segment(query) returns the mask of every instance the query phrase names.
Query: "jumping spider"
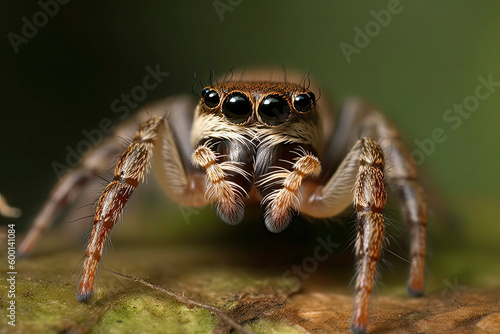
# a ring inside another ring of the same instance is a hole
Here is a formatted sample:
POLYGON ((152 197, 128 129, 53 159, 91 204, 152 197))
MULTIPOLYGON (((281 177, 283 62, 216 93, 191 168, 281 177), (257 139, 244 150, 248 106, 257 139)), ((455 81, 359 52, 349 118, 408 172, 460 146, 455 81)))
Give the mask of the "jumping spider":
POLYGON ((335 216, 353 204, 357 214, 357 225, 355 251, 358 262, 351 330, 356 333, 365 333, 368 320, 368 308, 377 264, 383 247, 384 221, 383 211, 386 203, 386 181, 398 185, 400 202, 411 231, 411 266, 408 288, 410 296, 419 296, 423 293, 426 244, 426 206, 422 188, 416 181, 416 169, 405 146, 394 127, 377 111, 359 99, 350 99, 345 103, 335 131, 331 119, 331 109, 326 99, 317 100, 315 94, 304 85, 273 79, 269 72, 266 76, 244 75, 238 80, 230 80, 204 88, 197 106, 187 97, 171 97, 149 106, 137 114, 135 120, 123 124, 112 137, 86 155, 78 168, 65 175, 55 187, 20 248, 21 253, 29 253, 43 230, 49 225, 58 211, 73 200, 78 192, 97 174, 120 154, 113 179, 99 197, 77 297, 83 303, 92 297, 97 266, 101 257, 104 243, 133 191, 143 180, 152 160, 159 184, 171 200, 183 205, 197 207, 212 203, 221 219, 230 225, 242 221, 246 202, 258 201, 265 210, 264 221, 269 231, 280 232, 288 226, 294 211, 316 218, 335 216), (132 137, 138 119, 142 124, 127 149, 122 153, 121 138, 132 137), (392 168, 383 168, 388 160, 392 168))

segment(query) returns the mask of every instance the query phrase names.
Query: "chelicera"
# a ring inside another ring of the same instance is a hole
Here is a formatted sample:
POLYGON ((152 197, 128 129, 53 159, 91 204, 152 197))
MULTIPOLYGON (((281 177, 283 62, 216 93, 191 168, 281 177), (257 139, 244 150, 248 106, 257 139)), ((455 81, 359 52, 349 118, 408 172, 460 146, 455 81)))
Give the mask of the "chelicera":
POLYGON ((295 212, 317 218, 334 217, 353 204, 357 217, 355 250, 358 263, 351 331, 358 333, 365 332, 368 321, 368 310, 376 268, 384 243, 384 211, 387 195, 386 182, 398 185, 398 196, 411 231, 411 266, 408 288, 410 296, 419 296, 423 294, 426 241, 426 207, 423 190, 416 180, 416 169, 396 129, 383 115, 360 99, 350 99, 344 104, 337 126, 331 119, 331 109, 326 99, 317 100, 315 93, 302 85, 274 79, 270 76, 258 79, 242 77, 238 80, 223 82, 204 88, 196 107, 188 97, 172 97, 146 107, 131 121, 118 128, 114 136, 87 154, 79 167, 66 175, 57 185, 36 219, 32 228, 20 248, 21 253, 29 253, 40 234, 51 222, 58 211, 74 199, 91 178, 121 154, 114 172, 114 179, 104 190, 99 198, 93 222, 93 230, 87 249, 83 272, 77 295, 79 301, 86 302, 92 297, 96 272, 106 238, 116 222, 134 189, 142 182, 151 162, 160 185, 171 200, 183 205, 195 207, 213 203, 218 216, 227 223, 236 224, 243 219, 246 205, 253 200, 263 206, 263 221, 271 232, 280 232, 288 226, 295 212), (133 140, 123 153, 120 138, 129 137, 135 132, 133 140), (141 123, 139 130, 134 129, 138 119, 141 123), (388 161, 391 169, 385 169, 388 161))

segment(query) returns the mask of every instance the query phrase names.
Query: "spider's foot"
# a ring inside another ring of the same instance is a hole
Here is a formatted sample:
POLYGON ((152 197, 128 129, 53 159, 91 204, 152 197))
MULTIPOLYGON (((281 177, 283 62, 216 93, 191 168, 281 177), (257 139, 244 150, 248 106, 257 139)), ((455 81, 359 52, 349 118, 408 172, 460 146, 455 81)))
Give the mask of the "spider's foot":
POLYGON ((77 300, 80 302, 84 303, 88 302, 91 298, 93 294, 93 290, 88 290, 82 289, 82 287, 79 288, 77 295, 77 300))
POLYGON ((231 225, 235 225, 241 222, 243 218, 244 214, 244 207, 243 203, 237 202, 231 202, 229 203, 218 203, 217 208, 217 215, 226 223, 231 225))
POLYGON ((421 288, 419 288, 415 289, 410 286, 407 287, 408 294, 409 296, 414 298, 421 297, 424 295, 423 289, 421 288))
POLYGON ((275 212, 271 213, 267 213, 265 217, 265 224, 267 228, 270 232, 276 233, 280 233, 281 232, 287 228, 291 221, 291 212, 288 210, 285 211, 277 213, 275 212))
POLYGON ((365 334, 366 332, 366 327, 362 326, 358 326, 353 324, 351 324, 350 329, 352 333, 357 334, 365 334))
POLYGON ((91 298, 93 294, 93 285, 94 279, 93 275, 85 275, 85 271, 79 286, 79 287, 79 288, 77 292, 77 297, 78 301, 84 303, 88 302, 91 298))
POLYGON ((419 266, 412 266, 412 270, 410 272, 410 278, 407 287, 408 295, 411 297, 422 297, 424 293, 424 288, 423 261, 420 261, 419 266), (418 269, 413 269, 416 268, 418 269))
POLYGON ((410 272, 409 279, 407 286, 408 295, 411 297, 419 297, 423 296, 424 292, 424 288, 425 254, 422 252, 412 255, 412 264, 410 272))
POLYGON ((266 198, 265 197, 264 202, 269 202, 265 215, 265 223, 268 230, 274 233, 278 233, 281 232, 287 228, 291 221, 294 208, 298 207, 298 199, 294 192, 290 191, 287 187, 276 192, 272 193, 266 198))
POLYGON ((77 298, 79 302, 88 302, 93 294, 95 278, 96 278, 96 271, 97 267, 100 257, 95 257, 97 256, 90 254, 86 259, 84 265, 83 272, 79 287, 77 293, 77 298))

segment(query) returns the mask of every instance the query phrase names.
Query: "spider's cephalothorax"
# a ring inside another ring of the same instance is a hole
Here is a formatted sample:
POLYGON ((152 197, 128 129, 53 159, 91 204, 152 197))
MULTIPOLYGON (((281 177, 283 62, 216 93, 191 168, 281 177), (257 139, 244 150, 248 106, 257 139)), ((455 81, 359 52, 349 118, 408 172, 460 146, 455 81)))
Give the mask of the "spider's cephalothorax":
POLYGON ((231 224, 238 223, 243 218, 244 202, 255 186, 263 204, 266 208, 265 219, 267 227, 274 232, 282 231, 289 223, 292 209, 297 210, 299 206, 298 198, 296 194, 303 178, 318 175, 321 169, 317 155, 318 149, 322 148, 322 133, 314 94, 300 86, 286 83, 251 82, 249 83, 225 83, 205 88, 195 113, 191 136, 191 140, 196 147, 192 157, 192 163, 205 169, 208 182, 206 192, 209 202, 216 203, 219 216, 225 221, 231 224))
POLYGON ((114 136, 87 154, 78 168, 67 174, 57 184, 18 251, 22 254, 29 253, 41 233, 64 206, 73 201, 77 193, 85 187, 93 175, 101 174, 117 155, 121 154, 115 169, 113 181, 105 188, 98 201, 81 281, 77 296, 80 301, 88 301, 92 295, 97 266, 102 254, 104 243, 133 191, 142 182, 152 160, 158 182, 169 197, 177 203, 189 206, 215 205, 218 214, 226 223, 235 224, 242 220, 246 201, 258 200, 264 209, 264 221, 269 230, 279 233, 288 225, 294 211, 318 218, 333 217, 353 205, 357 214, 356 256, 358 260, 356 290, 351 328, 355 333, 365 332, 368 321, 368 309, 376 268, 383 246, 384 221, 383 212, 387 196, 386 181, 398 186, 398 195, 411 231, 411 266, 408 290, 411 296, 422 295, 426 244, 426 207, 423 192, 416 180, 416 170, 407 150, 394 127, 381 114, 359 99, 350 99, 345 104, 335 129, 326 99, 317 100, 312 89, 267 77, 257 80, 253 77, 234 82, 226 82, 204 88, 197 106, 187 97, 172 97, 147 107, 132 120, 118 128, 114 136), (124 153, 119 139, 135 133, 137 121, 142 124, 124 153), (383 168, 389 162, 391 169, 383 168))

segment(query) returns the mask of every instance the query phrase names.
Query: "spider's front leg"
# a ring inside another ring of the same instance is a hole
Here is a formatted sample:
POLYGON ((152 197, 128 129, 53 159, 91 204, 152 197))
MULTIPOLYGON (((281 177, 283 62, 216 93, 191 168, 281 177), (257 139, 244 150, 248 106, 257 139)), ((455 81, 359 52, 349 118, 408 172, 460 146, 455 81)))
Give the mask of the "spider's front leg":
POLYGON ((409 295, 413 297, 423 296, 424 286, 425 260, 426 252, 426 230, 427 226, 426 203, 424 192, 417 179, 417 169, 404 142, 400 137, 396 128, 379 112, 362 100, 355 98, 351 98, 344 105, 335 135, 325 157, 334 161, 326 161, 326 165, 336 165, 335 160, 339 161, 359 138, 368 137, 380 143, 388 167, 386 176, 389 184, 395 186, 400 201, 400 205, 410 228, 411 236, 411 268, 407 287, 409 295))
MULTIPOLYGON (((56 183, 47 199, 33 221, 28 233, 17 250, 19 256, 25 256, 30 254, 44 231, 52 224, 61 211, 75 202, 81 194, 86 192, 94 180, 106 177, 108 169, 116 164, 116 160, 124 150, 123 144, 124 138, 132 138, 138 129, 137 124, 142 124, 153 117, 168 115, 169 121, 173 126, 172 131, 179 149, 179 154, 182 160, 188 162, 185 166, 187 174, 195 172, 189 164, 189 157, 192 150, 188 134, 191 126, 192 111, 195 107, 190 98, 177 96, 153 103, 145 107, 128 120, 120 124, 111 136, 107 138, 101 143, 85 153, 80 163, 76 168, 68 170, 60 180, 56 183)), ((167 183, 158 172, 162 186, 167 183)), ((169 187, 162 187, 168 192, 169 187)), ((162 171, 164 165, 157 169, 162 171)), ((181 176, 176 180, 182 180, 181 176)))
POLYGON ((302 190, 303 199, 300 204, 300 211, 311 216, 320 218, 335 216, 341 212, 353 201, 357 214, 356 256, 358 261, 355 299, 351 325, 351 330, 355 333, 364 333, 367 327, 370 298, 374 282, 376 267, 381 255, 384 238, 384 218, 382 213, 386 203, 387 196, 384 169, 384 159, 381 148, 371 138, 363 138, 358 140, 332 177, 327 182, 324 186, 308 182, 303 185, 302 190), (354 184, 354 193, 351 192, 354 184))
POLYGON ((115 168, 114 179, 105 189, 99 198, 95 215, 91 237, 87 249, 82 276, 77 295, 78 300, 83 302, 89 300, 92 296, 97 266, 101 258, 105 240, 116 222, 130 196, 137 186, 142 182, 147 171, 154 152, 155 171, 160 184, 171 199, 181 204, 191 206, 200 206, 207 203, 201 194, 205 193, 205 180, 203 174, 190 172, 186 161, 182 159, 183 155, 179 148, 171 128, 166 117, 157 117, 152 118, 144 123, 137 132, 132 142, 121 156, 115 168))
POLYGON ((358 262, 358 268, 354 306, 351 325, 351 330, 355 333, 365 333, 368 321, 368 310, 370 298, 374 283, 376 267, 381 255, 384 237, 384 223, 383 210, 385 206, 387 197, 386 184, 384 173, 384 159, 380 147, 370 139, 364 137, 361 141, 360 167, 356 179, 354 191, 354 204, 356 208, 358 224, 357 228, 356 251, 358 262))

